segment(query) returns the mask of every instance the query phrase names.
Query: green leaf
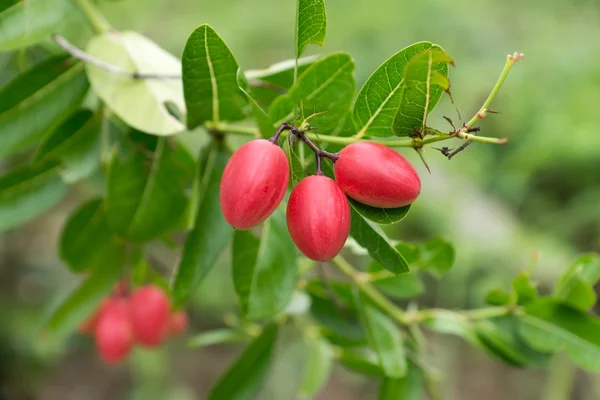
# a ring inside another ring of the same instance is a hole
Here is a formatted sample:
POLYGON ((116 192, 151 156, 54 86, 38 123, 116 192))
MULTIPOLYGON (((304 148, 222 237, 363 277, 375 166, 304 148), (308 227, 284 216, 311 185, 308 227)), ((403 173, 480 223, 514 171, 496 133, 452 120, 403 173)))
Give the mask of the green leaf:
POLYGON ((89 87, 83 68, 83 64, 75 61, 65 56, 55 56, 35 65, 16 77, 0 90, 0 147, 0 157, 8 155, 18 150, 31 146, 46 133, 51 126, 65 118, 77 108, 83 99, 89 87))
POLYGON ((124 249, 114 236, 108 225, 102 199, 95 199, 84 204, 74 211, 68 219, 62 233, 59 244, 61 257, 73 272, 81 272, 87 270, 98 270, 103 268, 107 265, 122 265, 124 261, 124 249))
POLYGON ((277 325, 271 324, 264 328, 262 334, 249 345, 238 360, 234 363, 211 390, 206 400, 248 400, 252 399, 259 389, 268 371, 271 361, 275 341, 277 337, 277 325))
POLYGON ((369 206, 361 203, 353 199, 349 198, 348 200, 359 214, 373 222, 382 225, 387 225, 394 224, 404 219, 410 209, 410 205, 397 208, 378 208, 369 206))
MULTIPOLYGON (((250 81, 260 81, 265 82, 278 88, 287 89, 291 88, 294 83, 294 77, 295 59, 290 59, 271 65, 267 69, 259 70, 249 70, 245 72, 246 78, 250 81)), ((306 57, 298 58, 298 74, 300 75, 319 58, 316 56, 310 56, 306 57)))
POLYGON ((47 210, 63 198, 67 188, 58 175, 59 162, 51 160, 19 167, 12 170, 0 177, 0 231, 7 230, 30 220, 47 210))
POLYGON ((300 387, 300 396, 311 398, 315 396, 322 388, 326 383, 330 376, 333 365, 333 350, 328 342, 319 337, 309 339, 308 346, 308 358, 303 378, 300 387))
POLYGON ((329 134, 340 128, 348 111, 353 98, 355 85, 353 73, 354 69, 354 63, 350 55, 346 53, 334 53, 317 61, 299 76, 297 81, 290 89, 288 93, 277 98, 271 105, 269 109, 269 115, 275 126, 279 126, 282 122, 288 122, 294 118, 296 108, 301 105, 307 113, 327 112, 312 119, 311 124, 319 129, 318 133, 329 134))
POLYGON ((553 296, 564 301, 570 305, 585 311, 592 307, 596 301, 596 294, 594 286, 600 278, 600 256, 595 253, 590 253, 579 256, 561 276, 554 289, 553 296))
POLYGON ((66 183, 72 183, 90 176, 100 165, 100 151, 101 143, 100 139, 101 119, 100 113, 93 114, 89 109, 82 109, 73 114, 59 125, 43 138, 33 160, 49 158, 54 158, 63 162, 61 174, 66 183))
MULTIPOLYGON (((401 50, 387 60, 370 76, 361 89, 355 102, 353 112, 353 120, 359 135, 382 136, 392 136, 392 126, 404 93, 403 86, 406 66, 414 57, 433 48, 441 49, 440 47, 429 42, 418 42, 401 50)), ((443 92, 434 87, 430 94, 429 111, 431 111, 439 101, 443 92)))
POLYGON ((420 400, 422 391, 424 384, 424 375, 422 370, 412 362, 409 361, 406 376, 399 378, 387 378, 383 379, 380 387, 378 400, 420 400))
POLYGON ((487 294, 485 300, 488 304, 501 306, 509 304, 511 300, 511 296, 503 290, 499 289, 491 289, 487 294))
POLYGON ((219 195, 219 190, 222 173, 229 158, 229 153, 219 142, 213 142, 204 149, 200 157, 200 183, 198 201, 196 208, 196 217, 193 230, 187 235, 173 289, 174 300, 176 305, 180 305, 203 280, 214 265, 229 240, 232 230, 225 220, 220 208, 219 195))
MULTIPOLYGON (((127 124, 135 129, 155 135, 171 135, 185 130, 185 126, 167 110, 166 104, 170 104, 183 113, 185 109, 182 85, 180 79, 136 79, 130 76, 116 74, 88 63, 86 67, 90 82, 95 92, 109 108, 113 112, 127 124)), ((152 73, 176 76, 181 73, 181 64, 179 60, 147 38, 135 32, 109 32, 94 37, 88 44, 86 51, 100 60, 133 73, 152 73)))
POLYGON ((372 283, 380 290, 390 297, 401 299, 406 298, 411 298, 419 295, 423 293, 425 289, 424 285, 420 279, 414 274, 409 273, 398 276, 389 277, 375 280, 372 283))
POLYGON ((248 319, 261 319, 271 317, 277 314, 288 304, 294 291, 297 272, 296 257, 296 250, 287 230, 283 214, 276 211, 264 224, 260 242, 248 231, 236 231, 234 235, 232 268, 234 285, 242 306, 242 312, 248 319))
POLYGON ((259 129, 260 133, 263 138, 269 138, 273 135, 275 131, 272 123, 269 116, 267 114, 262 108, 254 99, 250 94, 247 87, 247 82, 243 72, 241 68, 237 71, 237 81, 239 88, 246 97, 251 106, 253 115, 259 129))
POLYGON ((77 326, 91 315, 97 308, 102 300, 111 290, 120 277, 122 270, 122 264, 108 264, 103 267, 95 271, 77 288, 66 298, 52 314, 43 331, 44 334, 56 337, 60 337, 73 331, 77 326))
POLYGON ((351 216, 351 224, 350 235, 355 239, 358 244, 367 249, 370 255, 381 265, 386 269, 393 273, 398 274, 409 272, 409 267, 406 261, 400 253, 396 250, 380 227, 362 217, 356 210, 353 204, 350 204, 351 216))
POLYGON ((455 251, 453 245, 449 242, 441 238, 433 238, 428 240, 421 249, 421 259, 420 264, 422 269, 426 270, 438 278, 449 271, 454 264, 455 260, 455 251))
POLYGON ((479 342, 475 334, 474 327, 466 317, 456 312, 448 310, 438 310, 429 316, 423 321, 423 325, 430 330, 444 334, 451 334, 459 337, 474 345, 478 345, 479 342))
POLYGON ((410 243, 404 242, 399 242, 394 246, 400 253, 404 257, 408 264, 416 263, 420 258, 421 254, 421 250, 419 246, 410 243))
POLYGON ((293 187, 301 180, 306 176, 306 172, 298 155, 294 149, 290 147, 290 137, 284 141, 282 147, 287 157, 290 168, 290 186, 293 187))
POLYGON ((475 328, 476 334, 485 350, 493 356, 511 365, 521 367, 531 367, 535 366, 540 367, 546 365, 553 355, 545 352, 540 352, 533 349, 521 338, 520 331, 520 326, 521 322, 514 316, 504 316, 491 319, 477 321, 475 328))
POLYGON ((248 335, 238 330, 228 329, 219 329, 200 333, 194 336, 187 342, 188 346, 196 348, 208 346, 216 344, 226 343, 241 342, 248 340, 248 335))
POLYGON ((39 0, 27 0, 13 1, 11 0, 7 7, 0 7, 0 52, 5 52, 29 46, 47 39, 52 33, 56 32, 65 26, 71 20, 70 16, 77 11, 71 1, 39 0))
POLYGON ((159 138, 151 157, 140 150, 123 159, 115 152, 107 174, 106 210, 109 224, 115 232, 134 241, 142 242, 161 236, 176 224, 183 214, 186 204, 185 188, 191 177, 193 169, 193 161, 179 144, 175 149, 166 144, 166 138, 159 138))
POLYGON ((242 108, 246 104, 244 95, 239 89, 237 79, 238 64, 232 53, 220 36, 208 25, 204 24, 195 29, 187 40, 182 56, 184 92, 188 115, 187 120, 187 125, 190 130, 208 121, 216 123, 220 121, 234 121, 246 118, 242 108))
POLYGON ((320 45, 324 45, 326 33, 327 23, 326 13, 324 0, 297 0, 296 41, 296 58, 300 57, 309 43, 320 45))
POLYGON ((364 352, 360 352, 344 349, 338 357, 338 361, 345 367, 349 369, 364 375, 379 377, 385 377, 385 374, 378 362, 375 355, 373 355, 371 351, 368 355, 364 352))
POLYGON ((531 281, 528 272, 523 272, 514 279, 512 283, 513 295, 516 305, 525 305, 535 301, 538 297, 537 289, 535 284, 531 281))
POLYGON ((404 76, 401 86, 402 93, 400 103, 393 121, 392 129, 395 136, 409 136, 415 134, 415 128, 422 133, 425 129, 427 116, 433 108, 444 90, 448 90, 450 85, 448 78, 448 64, 454 62, 438 45, 433 45, 431 49, 414 56, 409 60, 404 69, 404 76))
POLYGON ((396 378, 404 376, 407 368, 404 349, 404 345, 399 330, 393 322, 387 316, 371 305, 361 296, 357 296, 357 303, 362 324, 366 332, 369 345, 378 355, 379 362, 386 376, 396 378))
POLYGON ((588 314, 552 299, 544 299, 525 306, 525 314, 520 317, 523 323, 521 327, 521 334, 531 347, 543 352, 552 352, 563 348, 573 361, 582 368, 595 372, 600 372, 600 320, 596 317, 588 314))

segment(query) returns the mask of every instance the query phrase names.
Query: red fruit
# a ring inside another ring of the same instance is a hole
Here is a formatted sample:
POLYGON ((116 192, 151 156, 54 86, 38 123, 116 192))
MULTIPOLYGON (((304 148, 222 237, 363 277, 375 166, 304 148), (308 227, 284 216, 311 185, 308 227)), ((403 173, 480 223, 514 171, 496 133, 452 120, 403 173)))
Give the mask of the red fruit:
POLYGON ((110 304, 110 300, 107 298, 105 298, 100 305, 94 312, 91 316, 80 325, 78 329, 81 334, 92 334, 95 329, 99 319, 106 308, 106 306, 110 304))
POLYGON ((135 339, 141 344, 147 347, 153 347, 161 343, 168 333, 170 318, 170 306, 168 297, 162 290, 154 286, 147 285, 138 289, 132 294, 130 301, 130 313, 133 332, 135 339))
POLYGON ((314 175, 305 178, 299 182, 292 192, 287 206, 287 223, 290 234, 294 242, 301 252, 309 258, 316 261, 325 261, 330 260, 340 252, 348 236, 350 228, 350 212, 347 198, 335 181, 325 176, 314 175))
POLYGON ((243 145, 233 154, 226 167, 223 174, 220 187, 220 198, 221 208, 227 223, 237 229, 242 230, 248 229, 259 224, 272 214, 283 198, 288 184, 289 176, 288 162, 284 152, 279 146, 267 140, 253 140, 243 145))
POLYGON ((107 363, 114 364, 123 360, 129 353, 133 346, 134 342, 129 316, 129 304, 127 299, 123 298, 113 298, 108 301, 96 325, 95 332, 97 349, 102 359, 107 363))
POLYGON ((368 142, 356 142, 345 147, 339 154, 339 159, 335 162, 334 172, 336 180, 344 192, 350 197, 366 205, 383 208, 393 208, 405 206, 413 202, 420 193, 421 185, 420 178, 410 163, 402 156, 384 145, 368 142))
POLYGON ((176 311, 171 315, 170 322, 170 334, 174 336, 180 335, 187 330, 188 324, 188 317, 186 311, 176 311))

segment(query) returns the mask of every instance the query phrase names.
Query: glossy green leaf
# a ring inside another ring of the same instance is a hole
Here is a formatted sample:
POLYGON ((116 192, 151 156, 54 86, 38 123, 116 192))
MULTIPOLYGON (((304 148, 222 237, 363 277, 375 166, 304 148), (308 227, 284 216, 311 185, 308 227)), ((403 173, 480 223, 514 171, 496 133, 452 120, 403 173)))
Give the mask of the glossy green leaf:
POLYGON ((594 286, 600 278, 600 256, 595 253, 588 253, 579 256, 561 276, 554 289, 553 296, 562 300, 572 306, 583 310, 587 310, 595 304, 597 295, 594 289, 594 286))
POLYGON ((35 65, 30 69, 22 73, 6 84, 0 91, 0 157, 6 156, 18 150, 31 146, 45 134, 53 124, 59 122, 73 112, 79 105, 83 99, 89 87, 82 64, 66 56, 55 56, 35 65))
POLYGON ((362 324, 366 332, 369 345, 378 355, 379 362, 386 376, 396 378, 404 376, 407 368, 403 341, 398 327, 384 314, 373 306, 365 299, 361 296, 357 296, 357 300, 359 312, 362 324))
POLYGON ((54 158, 59 160, 64 164, 60 174, 66 182, 72 183, 90 176, 100 165, 100 154, 101 142, 100 138, 101 120, 100 113, 93 114, 90 110, 85 109, 77 111, 55 128, 43 138, 33 160, 48 158, 54 158))
POLYGON ((186 202, 185 189, 193 173, 193 161, 181 147, 173 148, 167 144, 165 138, 160 138, 157 143, 155 149, 148 154, 139 150, 122 159, 116 152, 107 173, 106 210, 109 224, 115 232, 134 241, 142 242, 161 236, 176 224, 185 210, 186 202))
POLYGON ((525 306, 525 314, 520 317, 523 323, 521 327, 521 334, 531 347, 543 352, 553 352, 563 348, 575 363, 585 369, 596 372, 600 372, 600 320, 596 317, 588 314, 552 299, 544 299, 525 306))
POLYGON ((512 283, 513 295, 516 305, 525 305, 535 301, 538 297, 537 289, 535 284, 531 281, 528 272, 523 272, 514 279, 512 283))
POLYGON ((379 364, 377 358, 373 353, 365 354, 365 352, 361 352, 344 349, 338 357, 339 363, 351 370, 359 373, 365 375, 377 377, 385 377, 385 373, 379 364))
MULTIPOLYGON (((382 136, 392 136, 392 126, 404 92, 402 86, 405 75, 405 69, 408 62, 418 55, 430 49, 440 47, 429 42, 418 42, 401 50, 387 60, 370 76, 361 89, 355 102, 353 112, 353 120, 359 135, 382 136)), ((443 92, 435 88, 430 93, 429 111, 431 111, 439 101, 443 92)))
POLYGON ((0 52, 5 52, 32 45, 48 38, 52 34, 62 29, 66 24, 70 22, 72 14, 78 12, 71 1, 39 0, 19 0, 10 2, 6 8, 0 8, 0 52))
POLYGON ((422 269, 426 270, 436 276, 440 277, 449 271, 454 264, 455 260, 455 251, 453 245, 449 242, 441 238, 432 238, 425 243, 421 248, 420 254, 421 256, 420 261, 420 265, 422 269))
MULTIPOLYGON (((286 89, 291 88, 294 83, 294 77, 295 59, 290 59, 272 65, 265 69, 261 70, 249 70, 245 72, 246 78, 250 81, 261 81, 274 86, 277 88, 286 89)), ((300 75, 319 58, 316 56, 310 56, 306 57, 298 58, 298 74, 300 75)))
POLYGON ((378 400, 420 400, 422 397, 422 393, 425 381, 423 371, 416 365, 412 362, 408 361, 407 374, 401 378, 386 378, 382 380, 379 391, 378 400))
POLYGON ((355 239, 358 244, 367 249, 370 255, 383 267, 393 273, 398 274, 409 272, 409 267, 406 261, 403 257, 390 242, 385 234, 380 227, 362 217, 356 210, 353 204, 350 205, 351 215, 351 226, 350 235, 355 239))
POLYGON ((491 289, 487 294, 485 300, 488 304, 501 306, 509 304, 511 300, 511 296, 503 290, 499 289, 491 289))
POLYGON ((237 79, 238 64, 232 53, 223 40, 209 25, 204 24, 195 29, 188 39, 184 48, 182 59, 183 67, 183 80, 185 100, 187 107, 187 125, 191 130, 207 121, 217 122, 222 121, 233 121, 242 119, 246 116, 243 111, 246 101, 244 94, 239 89, 237 79))
POLYGON ((450 85, 448 78, 448 64, 454 62, 438 45, 433 45, 431 49, 420 53, 409 60, 404 69, 404 77, 400 88, 402 92, 400 101, 392 126, 393 133, 397 136, 406 136, 415 135, 415 128, 420 132, 425 131, 427 116, 435 104, 430 99, 439 99, 444 90, 448 90, 450 85))
POLYGON ((546 365, 551 358, 553 354, 544 352, 540 352, 533 349, 521 338, 519 327, 521 323, 515 316, 504 316, 491 319, 477 321, 475 328, 476 334, 485 350, 493 356, 511 365, 521 367, 531 367, 535 366, 540 367, 546 365))
POLYGON ((410 205, 397 208, 379 208, 373 207, 360 203, 357 201, 349 198, 349 201, 357 212, 371 221, 381 225, 387 225, 394 224, 404 219, 410 209, 410 205))
POLYGON ((301 181, 306 175, 306 173, 299 157, 295 150, 290 145, 290 136, 284 140, 282 147, 286 155, 290 169, 290 186, 293 187, 301 181))
POLYGON ((43 162, 24 166, 13 169, 0 177, 0 232, 12 228, 28 221, 49 209, 63 197, 67 188, 58 175, 58 169, 60 165, 57 161, 50 160, 43 162))
POLYGON ((237 76, 237 80, 239 88, 246 97, 252 109, 252 113, 255 120, 259 129, 260 134, 264 138, 268 138, 272 137, 275 132, 275 130, 269 116, 262 108, 254 99, 249 92, 246 79, 242 70, 238 68, 237 76))
POLYGON ((353 98, 355 85, 353 73, 354 69, 354 62, 348 53, 334 53, 317 61, 299 76, 296 84, 291 87, 288 93, 277 98, 271 105, 269 109, 269 114, 276 127, 284 122, 288 122, 296 117, 296 111, 301 104, 305 114, 316 113, 326 111, 324 114, 317 116, 311 120, 311 125, 317 127, 319 133, 329 134, 341 128, 353 98))
POLYGON ((240 300, 243 314, 250 319, 261 319, 271 317, 277 314, 288 304, 294 291, 297 272, 296 257, 296 250, 287 230, 283 214, 276 211, 264 224, 259 245, 250 232, 246 231, 236 231, 234 235, 232 273, 235 288, 240 300))
POLYGON ((55 337, 60 337, 71 332, 92 314, 97 308, 103 299, 111 290, 121 276, 123 264, 107 264, 102 268, 98 269, 88 276, 58 307, 52 314, 44 328, 43 333, 55 337))
POLYGON ((297 0, 296 41, 296 58, 300 57, 309 43, 320 45, 324 44, 326 34, 327 22, 325 6, 324 0, 297 0))
MULTIPOLYGON (((182 85, 180 79, 136 79, 130 76, 116 74, 88 63, 86 67, 90 82, 95 92, 109 108, 113 112, 127 124, 135 129, 155 135, 171 135, 185 130, 185 126, 167 110, 166 104, 169 103, 183 113, 185 109, 182 85)), ((179 60, 147 38, 135 32, 107 32, 93 38, 88 44, 86 51, 101 60, 133 73, 152 73, 176 76, 181 73, 181 64, 179 60)))
POLYGON ((200 184, 195 215, 196 216, 193 230, 187 236, 177 274, 174 283, 173 292, 175 303, 179 306, 203 280, 212 268, 230 239, 232 229, 226 222, 220 209, 219 190, 222 173, 229 158, 229 152, 218 141, 208 145, 203 151, 200 157, 200 184))
POLYGON ((308 341, 308 358, 303 378, 300 387, 300 397, 312 398, 319 392, 327 382, 331 373, 333 365, 333 351, 330 344, 322 338, 318 337, 308 341))
POLYGON ((390 297, 401 299, 406 298, 411 298, 420 295, 425 291, 425 287, 421 280, 414 274, 409 273, 398 276, 388 277, 371 281, 377 288, 390 297))
POLYGON ((98 270, 103 268, 107 265, 122 265, 124 261, 124 250, 122 244, 118 242, 108 225, 103 203, 101 199, 96 199, 82 205, 72 213, 64 226, 59 245, 61 258, 65 261, 71 270, 75 272, 81 272, 87 270, 98 270))
POLYGON ((211 390, 206 400, 251 400, 259 390, 262 383, 268 371, 271 362, 274 346, 277 336, 277 325, 271 324, 265 327, 261 335, 251 343, 211 390))

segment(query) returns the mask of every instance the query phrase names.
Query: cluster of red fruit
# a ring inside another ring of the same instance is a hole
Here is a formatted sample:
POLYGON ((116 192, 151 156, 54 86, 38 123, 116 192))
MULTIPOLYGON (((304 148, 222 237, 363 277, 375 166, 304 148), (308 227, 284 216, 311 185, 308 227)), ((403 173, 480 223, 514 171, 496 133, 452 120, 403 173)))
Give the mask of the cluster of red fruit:
POLYGON ((160 289, 154 286, 147 285, 135 290, 129 297, 125 285, 119 283, 113 294, 105 299, 93 315, 80 326, 80 332, 84 334, 91 334, 95 336, 97 350, 100 356, 105 362, 113 364, 118 363, 126 358, 135 344, 150 348, 158 346, 169 336, 179 335, 186 330, 188 322, 187 314, 183 311, 171 312, 171 307, 168 296, 160 289))
MULTIPOLYGON (((413 202, 420 193, 421 183, 418 174, 406 159, 388 147, 373 142, 357 142, 347 146, 336 155, 320 151, 310 144, 318 159, 316 174, 302 179, 292 191, 287 208, 287 223, 290 234, 295 244, 304 255, 315 261, 328 261, 335 257, 341 250, 349 234, 351 218, 347 196, 361 203, 377 208, 395 208, 405 206, 413 202), (334 162, 334 180, 324 176, 320 170, 320 157, 324 153, 334 162)), ((271 215, 283 199, 289 181, 289 168, 286 155, 278 145, 276 136, 270 140, 253 140, 243 145, 233 154, 224 171, 220 187, 220 203, 226 221, 234 228, 244 230, 258 225, 271 215)), ((301 136, 304 141, 310 142, 305 136, 301 136)), ((296 131, 297 136, 304 133, 296 131)))

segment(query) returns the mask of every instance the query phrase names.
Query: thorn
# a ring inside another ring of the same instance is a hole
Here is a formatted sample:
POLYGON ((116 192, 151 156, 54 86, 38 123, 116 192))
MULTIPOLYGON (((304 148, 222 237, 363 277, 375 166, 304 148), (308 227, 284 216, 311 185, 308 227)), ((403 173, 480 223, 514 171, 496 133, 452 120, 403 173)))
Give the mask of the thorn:
POLYGON ((499 111, 494 110, 487 108, 489 109, 485 109, 485 112, 488 113, 497 114, 501 114, 501 112, 499 111))
POLYGON ((421 160, 425 166, 428 172, 431 174, 431 171, 429 166, 427 162, 424 157, 423 153, 423 149, 422 148, 420 149, 415 148, 415 152, 416 150, 418 154, 421 159, 421 160))

